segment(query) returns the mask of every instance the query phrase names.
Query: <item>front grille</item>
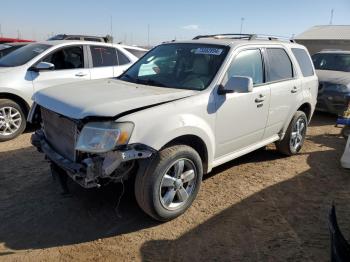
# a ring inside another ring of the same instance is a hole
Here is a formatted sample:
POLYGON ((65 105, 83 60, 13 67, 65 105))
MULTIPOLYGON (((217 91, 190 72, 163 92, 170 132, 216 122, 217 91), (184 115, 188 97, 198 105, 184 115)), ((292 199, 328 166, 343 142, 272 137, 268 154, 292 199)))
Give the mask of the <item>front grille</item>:
POLYGON ((72 161, 76 161, 76 154, 75 149, 77 129, 76 123, 73 121, 56 113, 41 107, 41 113, 43 124, 43 128, 45 136, 47 141, 53 148, 58 153, 64 157, 72 161))

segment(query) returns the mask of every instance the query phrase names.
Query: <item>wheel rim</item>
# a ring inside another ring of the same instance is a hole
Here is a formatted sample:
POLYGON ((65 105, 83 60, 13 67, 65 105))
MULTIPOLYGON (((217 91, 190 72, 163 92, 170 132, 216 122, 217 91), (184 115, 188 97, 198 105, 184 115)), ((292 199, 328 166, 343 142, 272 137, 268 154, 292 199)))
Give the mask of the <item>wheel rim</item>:
POLYGON ((20 127, 22 122, 22 118, 20 113, 18 109, 17 109, 13 107, 7 106, 5 107, 1 107, 0 110, 0 135, 4 136, 8 136, 12 135, 18 131, 20 127))
POLYGON ((169 210, 175 210, 179 208, 188 202, 194 192, 196 184, 197 172, 196 168, 194 164, 191 160, 184 158, 174 161, 164 174, 160 186, 160 200, 163 207, 169 210))
POLYGON ((301 148, 304 138, 306 131, 306 122, 303 118, 299 118, 293 127, 290 142, 290 146, 296 151, 297 151, 301 148))

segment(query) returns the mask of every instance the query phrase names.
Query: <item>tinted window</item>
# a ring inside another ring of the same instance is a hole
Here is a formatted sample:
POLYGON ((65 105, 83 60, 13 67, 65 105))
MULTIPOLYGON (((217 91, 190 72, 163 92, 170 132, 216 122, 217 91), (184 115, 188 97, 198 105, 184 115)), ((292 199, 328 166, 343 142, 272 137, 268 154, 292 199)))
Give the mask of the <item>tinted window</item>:
POLYGON ((14 51, 0 59, 0 67, 11 67, 23 65, 46 50, 51 47, 51 45, 43 44, 30 44, 25 46, 14 51))
POLYGON ((138 58, 142 57, 144 54, 148 52, 148 51, 139 50, 135 49, 125 48, 125 50, 126 50, 138 58))
POLYGON ((202 90, 208 87, 217 73, 223 62, 229 50, 227 46, 203 44, 196 44, 175 43, 160 45, 150 51, 126 71, 119 79, 130 82, 167 88, 168 87, 173 88, 197 90, 202 90))
POLYGON ((84 62, 83 47, 81 46, 70 46, 72 47, 68 47, 60 49, 47 56, 43 59, 44 62, 48 62, 54 64, 55 66, 55 70, 74 69, 79 68, 83 68, 84 66, 84 62))
POLYGON ((312 68, 312 63, 307 53, 304 49, 296 48, 292 48, 292 51, 301 69, 303 76, 305 77, 314 75, 313 66, 312 68))
POLYGON ((350 72, 350 54, 330 53, 319 53, 312 56, 313 64, 314 62, 315 69, 322 70, 342 71, 346 72, 350 72))
POLYGON ((85 42, 86 41, 101 42, 103 41, 99 38, 84 37, 85 42))
POLYGON ((117 49, 117 56, 119 65, 124 65, 130 63, 130 61, 122 52, 117 49))
POLYGON ((254 49, 256 50, 246 50, 239 53, 234 59, 228 70, 228 78, 235 76, 241 76, 250 77, 254 80, 253 81, 254 84, 258 84, 263 83, 263 65, 260 50, 254 49))
POLYGON ((116 49, 111 47, 97 46, 90 46, 91 53, 93 62, 93 67, 98 67, 113 66, 117 65, 116 49))
POLYGON ((277 48, 269 48, 268 50, 267 48, 267 53, 269 61, 268 76, 268 81, 276 81, 293 78, 293 69, 292 64, 285 50, 277 48))

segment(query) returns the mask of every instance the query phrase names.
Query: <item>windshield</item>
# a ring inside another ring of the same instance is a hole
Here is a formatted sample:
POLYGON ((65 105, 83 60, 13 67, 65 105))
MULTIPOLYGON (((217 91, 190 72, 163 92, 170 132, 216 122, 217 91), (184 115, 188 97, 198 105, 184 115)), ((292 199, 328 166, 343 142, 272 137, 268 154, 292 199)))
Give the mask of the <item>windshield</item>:
POLYGON ((320 53, 312 56, 313 64, 314 62, 315 69, 322 70, 342 71, 346 72, 350 72, 350 54, 332 53, 320 53))
POLYGON ((161 45, 150 51, 118 78, 124 81, 164 87, 197 90, 202 90, 209 86, 227 55, 229 48, 224 46, 203 44, 181 44, 176 43, 161 45))
POLYGON ((16 50, 0 59, 0 67, 13 67, 22 65, 26 63, 49 48, 52 46, 45 44, 30 44, 16 50))
POLYGON ((66 35, 58 34, 60 35, 56 35, 49 38, 48 41, 55 40, 64 40, 65 36, 66 35))

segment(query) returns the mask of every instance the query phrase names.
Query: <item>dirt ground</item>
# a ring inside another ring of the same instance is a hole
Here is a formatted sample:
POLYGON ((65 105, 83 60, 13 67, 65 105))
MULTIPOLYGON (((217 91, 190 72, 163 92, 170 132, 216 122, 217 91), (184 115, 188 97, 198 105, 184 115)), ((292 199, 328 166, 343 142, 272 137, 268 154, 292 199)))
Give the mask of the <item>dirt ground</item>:
POLYGON ((199 195, 191 208, 182 216, 168 223, 157 223, 145 215, 139 210, 129 185, 116 211, 116 204, 122 190, 121 185, 114 185, 101 190, 84 190, 71 183, 73 195, 69 197, 61 196, 58 184, 50 175, 47 162, 29 143, 30 133, 25 134, 13 141, 0 144, 0 261, 141 261, 322 261, 329 261, 329 236, 327 224, 328 211, 333 200, 336 204, 339 223, 344 234, 350 238, 350 172, 341 168, 339 162, 346 141, 339 135, 340 129, 334 127, 335 117, 323 114, 316 114, 308 131, 307 140, 301 153, 293 157, 285 157, 277 153, 273 145, 264 150, 260 150, 226 164, 216 169, 204 179, 199 195))

